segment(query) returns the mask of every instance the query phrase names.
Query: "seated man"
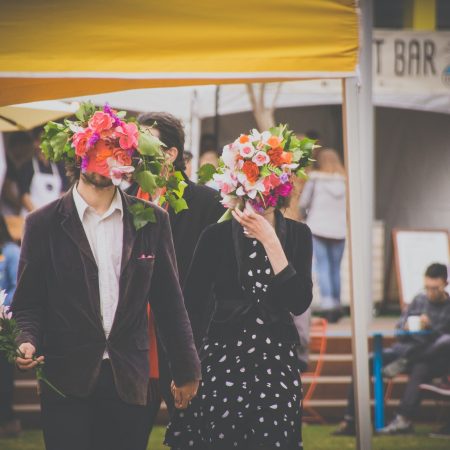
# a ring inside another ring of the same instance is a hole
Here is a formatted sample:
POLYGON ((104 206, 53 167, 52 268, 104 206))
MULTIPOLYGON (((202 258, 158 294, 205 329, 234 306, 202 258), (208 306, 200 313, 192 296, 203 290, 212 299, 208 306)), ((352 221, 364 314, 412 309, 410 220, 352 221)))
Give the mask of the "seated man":
MULTIPOLYGON (((436 384, 421 384, 420 388, 426 391, 436 393, 439 397, 450 401, 450 376, 444 376, 440 383, 436 384)), ((447 416, 446 423, 438 430, 434 432, 430 433, 430 437, 435 438, 450 439, 450 412, 447 416)))
MULTIPOLYGON (((397 326, 401 330, 409 331, 407 325, 409 316, 420 316, 422 328, 428 330, 428 333, 410 335, 406 334, 400 335, 396 343, 389 348, 383 350, 383 364, 387 366, 384 375, 393 376, 404 369, 410 374, 397 414, 391 423, 379 432, 383 434, 394 434, 411 432, 413 428, 412 419, 415 411, 420 403, 421 397, 419 385, 445 373, 446 367, 446 359, 450 353, 450 299, 445 289, 447 285, 447 269, 445 265, 434 263, 426 269, 424 281, 424 292, 417 295, 402 316, 397 326)), ((354 397, 353 384, 349 389, 347 410, 344 420, 333 434, 338 435, 355 435, 354 410, 354 397)), ((372 366, 372 358, 370 358, 370 366, 372 366)))

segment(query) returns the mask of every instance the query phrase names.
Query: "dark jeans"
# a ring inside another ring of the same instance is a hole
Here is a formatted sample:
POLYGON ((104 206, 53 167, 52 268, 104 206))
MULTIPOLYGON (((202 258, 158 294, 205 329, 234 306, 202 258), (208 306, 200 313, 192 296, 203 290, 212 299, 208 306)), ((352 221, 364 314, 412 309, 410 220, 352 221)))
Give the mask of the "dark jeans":
POLYGON ((14 366, 8 362, 4 356, 0 353, 0 426, 14 419, 13 406, 14 375, 14 366))
POLYGON ((148 430, 148 420, 147 407, 128 404, 121 400, 118 395, 115 387, 112 370, 109 361, 103 361, 97 384, 92 394, 86 398, 63 398, 45 388, 41 396, 42 418, 45 444, 47 450, 145 450, 147 446, 148 430))
MULTIPOLYGON (((430 381, 433 377, 445 375, 448 369, 448 361, 450 358, 450 335, 443 335, 435 341, 427 346, 421 346, 416 355, 410 350, 406 352, 407 355, 414 355, 414 357, 410 362, 408 370, 409 376, 398 411, 399 414, 411 419, 420 403, 422 397, 422 393, 419 385, 430 381)), ((395 345, 389 348, 384 349, 382 354, 384 366, 400 358, 405 356, 405 346, 395 345)), ((353 382, 349 388, 345 420, 353 420, 355 416, 354 395, 353 382)), ((370 375, 372 374, 373 354, 369 360, 369 365, 370 375)))

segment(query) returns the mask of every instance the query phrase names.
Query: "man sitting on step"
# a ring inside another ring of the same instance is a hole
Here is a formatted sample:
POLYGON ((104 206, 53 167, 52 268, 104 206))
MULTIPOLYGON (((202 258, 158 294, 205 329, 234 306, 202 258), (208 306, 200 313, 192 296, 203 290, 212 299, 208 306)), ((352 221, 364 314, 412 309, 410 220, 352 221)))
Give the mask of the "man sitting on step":
MULTIPOLYGON (((447 285, 447 267, 442 264, 434 263, 427 268, 424 279, 424 292, 417 295, 403 314, 397 326, 399 330, 408 331, 408 317, 415 316, 420 317, 421 328, 427 332, 412 334, 400 334, 395 344, 388 348, 384 349, 382 355, 384 368, 382 373, 386 377, 391 378, 402 372, 408 372, 409 376, 397 414, 388 426, 379 431, 382 434, 393 434, 408 433, 413 431, 412 419, 421 401, 421 393, 419 385, 445 373, 447 360, 450 354, 450 299, 445 289, 447 285)), ((355 435, 354 389, 352 383, 349 390, 347 410, 343 421, 333 435, 355 435)), ((372 356, 369 361, 372 372, 372 356)))

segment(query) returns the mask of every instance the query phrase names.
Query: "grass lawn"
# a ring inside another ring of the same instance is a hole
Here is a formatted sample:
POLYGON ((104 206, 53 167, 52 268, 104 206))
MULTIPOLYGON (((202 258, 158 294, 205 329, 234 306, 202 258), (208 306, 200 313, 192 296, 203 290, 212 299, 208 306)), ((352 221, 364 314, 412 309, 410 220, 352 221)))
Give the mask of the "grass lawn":
MULTIPOLYGON (((410 435, 390 437, 374 437, 373 450, 448 450, 450 447, 450 440, 430 439, 427 434, 431 431, 432 427, 428 426, 417 426, 415 435, 410 435)), ((351 438, 331 437, 330 433, 334 428, 334 426, 304 426, 304 446, 306 450, 353 450, 355 447, 355 440, 351 438)), ((23 436, 19 439, 0 440, 0 446, 1 450, 44 450, 41 431, 26 431, 23 436)), ((152 435, 148 448, 148 450, 168 450, 161 444, 165 429, 159 426, 152 435)))

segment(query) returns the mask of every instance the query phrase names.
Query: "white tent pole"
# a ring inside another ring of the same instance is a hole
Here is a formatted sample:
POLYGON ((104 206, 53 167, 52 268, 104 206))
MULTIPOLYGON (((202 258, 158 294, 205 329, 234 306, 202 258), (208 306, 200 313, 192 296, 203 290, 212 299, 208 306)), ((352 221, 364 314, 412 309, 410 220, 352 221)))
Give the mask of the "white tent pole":
POLYGON ((348 78, 343 80, 343 117, 345 161, 347 176, 347 207, 350 265, 351 317, 352 333, 353 369, 357 434, 357 449, 362 450, 371 450, 371 425, 369 380, 367 330, 367 303, 366 299, 367 287, 366 267, 364 263, 366 259, 367 235, 365 228, 367 222, 364 216, 366 209, 364 204, 367 194, 366 183, 362 171, 362 158, 360 140, 360 123, 361 115, 358 83, 356 78, 348 78))
POLYGON ((199 104, 198 93, 195 89, 192 94, 191 103, 191 109, 190 132, 190 150, 193 155, 192 164, 192 173, 191 178, 195 183, 198 178, 197 174, 198 168, 199 158, 201 131, 201 119, 199 113, 199 104))
POLYGON ((375 179, 374 174, 375 169, 374 146, 374 114, 372 92, 372 41, 373 19, 373 0, 360 0, 360 39, 359 64, 361 79, 361 84, 359 92, 360 122, 360 137, 361 171, 365 182, 364 199, 362 205, 364 209, 363 212, 366 252, 364 256, 365 280, 366 293, 363 298, 366 303, 368 310, 367 316, 369 321, 373 318, 373 303, 373 230, 375 179))

